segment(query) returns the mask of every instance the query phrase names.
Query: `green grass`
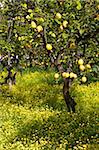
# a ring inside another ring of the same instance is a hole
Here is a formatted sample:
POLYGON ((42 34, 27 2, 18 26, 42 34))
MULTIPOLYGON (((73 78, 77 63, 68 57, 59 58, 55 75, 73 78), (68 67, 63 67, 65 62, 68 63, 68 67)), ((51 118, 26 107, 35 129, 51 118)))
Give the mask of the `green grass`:
POLYGON ((17 82, 15 86, 13 86, 12 90, 8 90, 8 87, 2 87, 2 94, 0 94, 0 150, 43 150, 41 149, 48 150, 70 150, 74 149, 97 150, 99 149, 97 142, 98 136, 98 117, 99 93, 98 95, 99 87, 99 82, 88 84, 90 85, 82 85, 74 84, 71 90, 71 94, 75 99, 77 103, 76 110, 75 114, 71 113, 67 113, 65 103, 63 99, 62 92, 62 84, 58 85, 54 79, 54 72, 48 72, 40 71, 42 72, 38 72, 30 73, 32 72, 24 73, 22 77, 19 74, 17 77, 17 82))

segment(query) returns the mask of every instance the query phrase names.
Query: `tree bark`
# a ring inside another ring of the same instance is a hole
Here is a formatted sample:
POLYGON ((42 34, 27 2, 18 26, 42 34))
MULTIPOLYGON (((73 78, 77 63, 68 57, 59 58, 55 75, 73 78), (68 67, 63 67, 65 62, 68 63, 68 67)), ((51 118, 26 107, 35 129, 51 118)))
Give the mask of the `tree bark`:
MULTIPOLYGON (((68 112, 72 112, 71 111, 75 113, 75 109, 76 103, 72 97, 70 95, 70 88, 73 81, 72 79, 68 78, 63 78, 64 83, 63 88, 63 94, 65 102, 66 103, 68 112)), ((56 64, 58 69, 61 74, 64 72, 64 68, 63 67, 60 63, 59 61, 61 57, 60 54, 56 61, 56 64)))
POLYGON ((63 92, 64 99, 67 106, 67 108, 68 112, 73 111, 75 114, 75 109, 76 103, 72 97, 70 95, 70 90, 69 92, 71 84, 70 82, 71 82, 69 78, 65 79, 64 78, 63 92))

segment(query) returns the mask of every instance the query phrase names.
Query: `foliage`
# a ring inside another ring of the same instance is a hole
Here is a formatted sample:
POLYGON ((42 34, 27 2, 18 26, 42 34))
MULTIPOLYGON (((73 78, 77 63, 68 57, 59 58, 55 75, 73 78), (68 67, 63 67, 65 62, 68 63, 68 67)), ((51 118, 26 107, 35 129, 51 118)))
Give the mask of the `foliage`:
MULTIPOLYGON (((56 66, 60 64, 64 67, 65 71, 77 73, 79 77, 79 69, 76 64, 79 58, 82 58, 86 64, 88 63, 92 65, 98 65, 98 47, 99 49, 97 32, 98 28, 98 15, 97 13, 99 8, 98 5, 98 1, 94 0, 89 1, 71 0, 59 1, 61 0, 50 0, 52 1, 38 0, 39 1, 31 0, 26 2, 25 0, 20 1, 14 0, 16 1, 1 1, 4 4, 1 10, 1 16, 2 22, 0 26, 1 27, 0 50, 1 55, 4 56, 8 54, 8 52, 13 53, 19 57, 19 64, 23 68, 28 66, 37 64, 39 65, 43 65, 44 67, 48 66, 52 67, 52 64, 56 65, 56 66), (45 47, 49 44, 51 47, 51 49, 45 47)), ((98 70, 97 72, 94 66, 93 75, 97 76, 98 70)), ((82 71, 80 75, 82 76, 88 73, 82 71)))
POLYGON ((9 91, 6 86, 1 88, 2 92, 4 91, 3 96, 0 92, 0 114, 1 118, 0 119, 0 150, 8 149, 13 150, 33 150, 39 149, 56 150, 75 149, 86 149, 91 150, 92 148, 98 150, 97 140, 98 136, 98 95, 98 91, 99 83, 92 83, 88 86, 84 85, 79 85, 76 83, 72 88, 74 89, 71 95, 76 98, 77 104, 77 109, 76 113, 67 113, 65 109, 65 104, 62 96, 61 95, 61 90, 62 86, 56 83, 50 84, 47 78, 52 81, 52 77, 54 81, 54 72, 37 72, 33 73, 25 74, 23 76, 17 75, 17 84, 13 86, 12 91, 9 91))

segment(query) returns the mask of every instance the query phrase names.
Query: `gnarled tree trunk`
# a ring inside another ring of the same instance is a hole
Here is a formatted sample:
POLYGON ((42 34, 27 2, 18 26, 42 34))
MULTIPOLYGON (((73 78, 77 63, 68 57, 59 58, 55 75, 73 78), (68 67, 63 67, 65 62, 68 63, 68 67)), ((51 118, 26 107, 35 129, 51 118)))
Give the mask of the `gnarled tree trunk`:
POLYGON ((63 95, 67 106, 68 112, 72 111, 75 112, 75 109, 76 103, 72 97, 70 95, 70 90, 69 92, 70 88, 70 83, 71 85, 70 81, 71 82, 69 78, 65 79, 67 78, 64 79, 63 91, 63 95))
MULTIPOLYGON (((72 112, 71 111, 75 112, 75 109, 76 103, 72 97, 70 95, 70 88, 73 81, 72 79, 68 78, 63 78, 64 83, 63 88, 63 94, 65 102, 66 103, 68 112, 72 112)), ((62 74, 64 71, 63 66, 60 64, 57 65, 57 66, 60 73, 62 74)))

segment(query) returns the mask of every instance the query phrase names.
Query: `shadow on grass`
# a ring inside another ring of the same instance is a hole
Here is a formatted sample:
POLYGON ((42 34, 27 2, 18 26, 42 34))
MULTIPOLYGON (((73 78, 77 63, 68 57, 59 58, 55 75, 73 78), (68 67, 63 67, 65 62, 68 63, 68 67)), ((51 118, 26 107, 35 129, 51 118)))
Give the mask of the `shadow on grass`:
POLYGON ((65 102, 63 98, 62 90, 57 86, 58 87, 49 86, 48 88, 48 85, 40 85, 42 86, 37 88, 36 86, 37 85, 33 86, 29 89, 24 89, 20 88, 13 92, 13 88, 12 91, 9 91, 8 89, 4 88, 4 91, 2 95, 1 93, 2 100, 1 98, 2 101, 7 101, 12 104, 15 104, 25 106, 31 107, 33 108, 37 106, 39 107, 43 107, 46 108, 46 107, 50 108, 54 110, 59 109, 57 110, 62 110, 67 109, 66 106, 65 102), (5 90, 6 89, 6 92, 5 90))
POLYGON ((92 124, 96 122, 95 121, 94 119, 93 122, 89 122, 89 126, 88 123, 88 121, 86 116, 80 116, 77 114, 68 113, 64 112, 60 112, 53 116, 51 116, 46 120, 43 119, 42 121, 40 120, 32 120, 29 122, 25 124, 23 124, 19 130, 16 140, 18 141, 22 141, 24 144, 24 138, 26 138, 31 141, 31 140, 35 143, 37 140, 40 145, 40 139, 46 140, 47 142, 46 144, 52 143, 52 145, 56 145, 56 146, 62 143, 67 140, 68 142, 69 147, 73 147, 73 146, 77 145, 76 141, 82 142, 83 143, 81 144, 89 142, 86 140, 91 140, 91 136, 95 136, 96 133, 95 126, 94 129, 92 124))

